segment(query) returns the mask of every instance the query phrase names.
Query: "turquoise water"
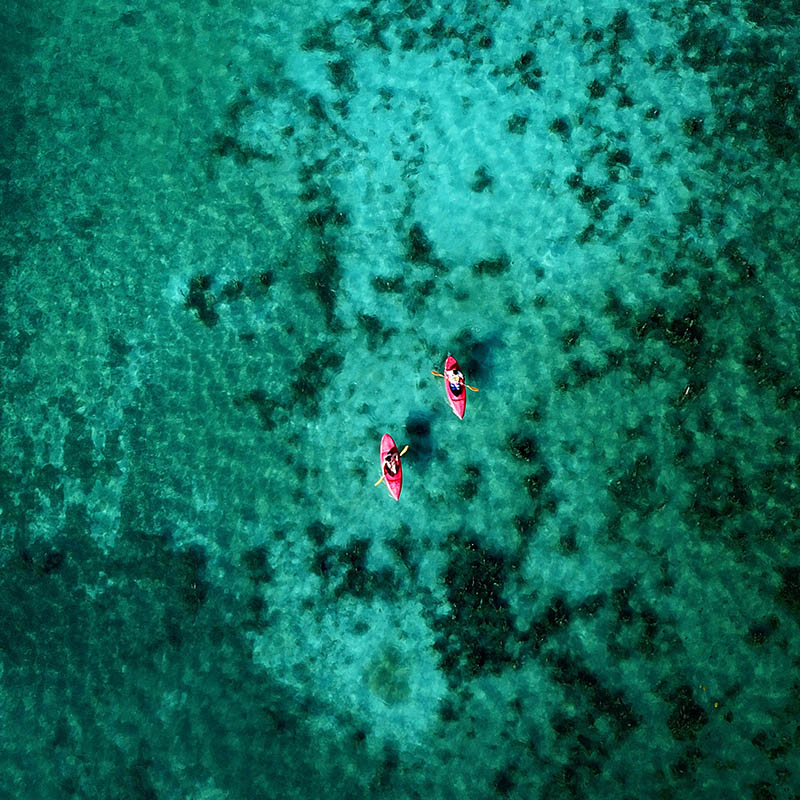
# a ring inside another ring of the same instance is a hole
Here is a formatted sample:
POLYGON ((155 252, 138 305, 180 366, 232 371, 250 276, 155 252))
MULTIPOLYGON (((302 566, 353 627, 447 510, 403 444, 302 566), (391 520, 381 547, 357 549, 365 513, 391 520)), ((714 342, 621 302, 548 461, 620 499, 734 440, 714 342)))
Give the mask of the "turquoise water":
POLYGON ((2 431, 0 435, 0 720, 0 796, 12 798, 623 798, 800 797, 800 661, 798 239, 800 176, 796 7, 791 1, 574 6, 520 1, 263 3, 215 1, 35 4, 9 0, 2 24, 2 431), (375 486, 382 433, 408 445, 400 503, 375 486), (448 408, 436 371, 452 351, 472 386, 463 423, 448 408))

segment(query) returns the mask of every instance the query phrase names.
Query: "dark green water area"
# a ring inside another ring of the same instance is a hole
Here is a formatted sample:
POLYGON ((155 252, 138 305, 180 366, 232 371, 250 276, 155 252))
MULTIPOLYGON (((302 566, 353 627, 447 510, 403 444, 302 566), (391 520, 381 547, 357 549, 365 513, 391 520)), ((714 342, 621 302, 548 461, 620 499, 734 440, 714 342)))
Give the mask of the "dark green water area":
POLYGON ((57 4, 8 0, 0 12, 0 739, 0 797, 25 799, 200 800, 706 798, 784 800, 800 798, 800 211, 799 25, 797 4, 786 0, 575 5, 524 0, 403 1, 93 0, 57 4), (408 448, 399 503, 377 481, 382 433, 408 448), (471 386, 463 422, 450 411, 438 372, 452 352, 471 386))

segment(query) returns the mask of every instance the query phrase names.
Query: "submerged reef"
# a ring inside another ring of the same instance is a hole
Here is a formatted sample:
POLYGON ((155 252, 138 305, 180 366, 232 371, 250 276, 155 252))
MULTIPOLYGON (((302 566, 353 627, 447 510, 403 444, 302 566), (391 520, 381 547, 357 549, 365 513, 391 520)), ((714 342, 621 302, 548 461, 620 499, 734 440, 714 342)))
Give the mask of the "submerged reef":
POLYGON ((0 434, 0 594, 6 601, 0 648, 6 745, 0 759, 9 786, 32 796, 194 797, 591 798, 797 796, 800 454, 796 440, 800 399, 795 268, 799 106, 792 2, 554 9, 505 1, 447 6, 417 0, 401 5, 358 2, 272 12, 210 3, 197 15, 174 6, 83 15, 67 36, 56 16, 14 17, 4 104, 9 164, 0 168, 6 202, 0 396, 7 419, 0 434), (385 429, 409 445, 401 503, 374 486, 378 442, 385 429), (463 423, 455 418, 430 374, 451 351, 474 386, 463 423), (128 53, 125 70, 110 70, 112 51, 128 53))

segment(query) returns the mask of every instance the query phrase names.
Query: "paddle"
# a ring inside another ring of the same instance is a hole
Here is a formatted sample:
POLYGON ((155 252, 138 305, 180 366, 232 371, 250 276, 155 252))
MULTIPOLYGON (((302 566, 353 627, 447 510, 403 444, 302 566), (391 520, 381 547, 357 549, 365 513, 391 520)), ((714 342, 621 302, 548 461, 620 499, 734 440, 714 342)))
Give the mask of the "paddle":
MULTIPOLYGON (((409 448, 409 445, 406 445, 399 454, 400 458, 401 457, 406 453, 409 448)), ((376 482, 375 482, 374 486, 378 486, 384 480, 385 476, 386 475, 382 475, 380 479, 376 482)))
MULTIPOLYGON (((479 389, 478 388, 467 384, 465 384, 466 388, 478 393, 479 389)), ((432 374, 438 377, 445 377, 443 374, 432 370, 432 374)))

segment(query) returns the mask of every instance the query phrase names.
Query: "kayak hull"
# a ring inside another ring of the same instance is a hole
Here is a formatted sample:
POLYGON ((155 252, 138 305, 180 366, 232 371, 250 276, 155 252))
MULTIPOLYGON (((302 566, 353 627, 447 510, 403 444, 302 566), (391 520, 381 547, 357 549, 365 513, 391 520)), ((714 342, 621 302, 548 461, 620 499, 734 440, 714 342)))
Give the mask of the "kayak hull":
POLYGON ((393 449, 397 452, 397 447, 395 442, 389 434, 384 434, 381 441, 380 450, 380 468, 384 478, 384 482, 390 495, 397 501, 399 501, 403 481, 402 466, 402 461, 400 461, 397 474, 393 476, 388 474, 384 469, 384 457, 393 449))
MULTIPOLYGON (((444 384, 449 405, 454 413, 459 419, 463 419, 465 413, 466 399, 466 386, 462 385, 461 393, 457 395, 452 392, 447 377, 444 377, 444 384)), ((445 376, 448 370, 459 369, 458 361, 452 356, 448 354, 444 367, 445 376)))

